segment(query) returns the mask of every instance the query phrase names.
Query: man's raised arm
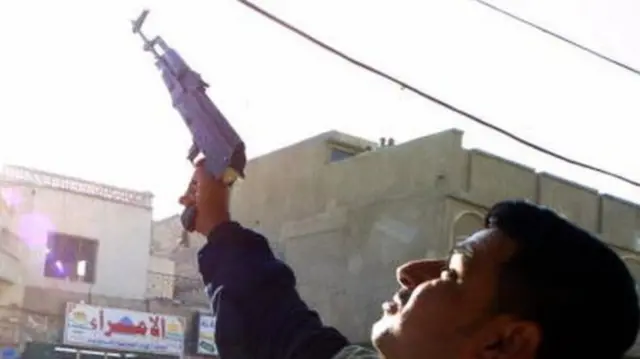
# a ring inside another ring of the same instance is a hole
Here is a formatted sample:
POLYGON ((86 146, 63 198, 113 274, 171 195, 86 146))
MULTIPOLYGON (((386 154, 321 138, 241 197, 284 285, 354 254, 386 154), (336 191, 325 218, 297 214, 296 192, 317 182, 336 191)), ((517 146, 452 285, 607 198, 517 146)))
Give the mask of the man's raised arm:
POLYGON ((198 252, 198 261, 199 269, 203 277, 216 319, 216 341, 221 358, 226 359, 250 358, 257 359, 330 359, 348 346, 348 340, 334 328, 324 326, 316 312, 309 309, 297 292, 295 276, 290 268, 274 256, 265 238, 254 231, 244 228, 236 222, 226 222, 217 226, 209 235, 207 244, 198 252))

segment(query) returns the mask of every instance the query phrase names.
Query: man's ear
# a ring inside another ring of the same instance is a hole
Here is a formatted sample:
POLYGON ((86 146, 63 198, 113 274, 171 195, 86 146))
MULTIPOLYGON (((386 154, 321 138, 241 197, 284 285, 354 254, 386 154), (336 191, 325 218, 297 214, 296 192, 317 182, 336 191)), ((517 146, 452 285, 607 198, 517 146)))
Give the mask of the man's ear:
POLYGON ((542 336, 541 330, 538 324, 528 321, 510 321, 499 326, 487 336, 484 345, 481 349, 481 353, 479 357, 483 359, 534 359, 536 355, 542 336))

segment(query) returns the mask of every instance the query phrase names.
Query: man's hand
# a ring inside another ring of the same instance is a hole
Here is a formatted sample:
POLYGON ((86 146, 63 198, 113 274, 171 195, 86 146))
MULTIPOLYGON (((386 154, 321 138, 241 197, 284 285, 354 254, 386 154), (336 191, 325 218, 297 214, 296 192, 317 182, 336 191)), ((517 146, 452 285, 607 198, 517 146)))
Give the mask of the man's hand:
POLYGON ((207 172, 204 166, 204 162, 201 160, 196 165, 189 185, 185 193, 178 202, 186 208, 182 218, 183 225, 187 231, 196 231, 206 236, 216 227, 221 223, 229 221, 230 217, 229 212, 229 198, 230 188, 222 179, 218 179, 207 172))

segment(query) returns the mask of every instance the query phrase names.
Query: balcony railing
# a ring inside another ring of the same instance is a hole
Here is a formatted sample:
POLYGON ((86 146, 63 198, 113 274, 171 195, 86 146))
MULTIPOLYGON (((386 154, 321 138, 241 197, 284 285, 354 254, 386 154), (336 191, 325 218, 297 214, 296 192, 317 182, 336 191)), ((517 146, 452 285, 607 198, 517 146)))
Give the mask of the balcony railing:
POLYGON ((125 189, 66 176, 50 173, 43 171, 17 166, 4 166, 0 171, 0 180, 13 181, 62 190, 70 191, 130 205, 146 208, 151 208, 152 194, 148 192, 142 192, 125 189))

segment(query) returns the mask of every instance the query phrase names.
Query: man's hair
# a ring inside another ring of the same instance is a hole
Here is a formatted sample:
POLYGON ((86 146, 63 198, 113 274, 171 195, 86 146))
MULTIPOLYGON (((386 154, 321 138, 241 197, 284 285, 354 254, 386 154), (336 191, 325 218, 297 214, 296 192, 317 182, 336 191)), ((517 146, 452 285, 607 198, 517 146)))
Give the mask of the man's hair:
POLYGON ((634 342, 639 328, 640 312, 634 279, 624 263, 613 250, 593 235, 562 218, 550 209, 520 200, 511 200, 498 203, 491 208, 485 219, 485 228, 496 228, 516 243, 516 251, 501 268, 495 306, 500 313, 507 313, 538 323, 542 332, 542 340, 537 354, 537 359, 566 358, 621 358, 634 342))

